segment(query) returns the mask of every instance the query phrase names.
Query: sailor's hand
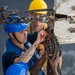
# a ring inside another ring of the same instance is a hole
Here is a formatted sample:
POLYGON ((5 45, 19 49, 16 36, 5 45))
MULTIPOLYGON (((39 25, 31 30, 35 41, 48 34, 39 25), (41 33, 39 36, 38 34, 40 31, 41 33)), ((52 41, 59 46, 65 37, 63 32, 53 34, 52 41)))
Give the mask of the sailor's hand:
POLYGON ((59 63, 59 57, 60 59, 59 55, 59 51, 55 60, 53 60, 49 59, 49 61, 51 65, 52 69, 54 73, 54 75, 59 75, 58 71, 57 70, 59 63))
POLYGON ((47 35, 47 32, 43 30, 42 30, 38 33, 36 41, 39 43, 41 43, 47 35))
POLYGON ((53 68, 57 68, 59 61, 60 56, 59 58, 59 51, 55 60, 50 60, 50 63, 53 68))

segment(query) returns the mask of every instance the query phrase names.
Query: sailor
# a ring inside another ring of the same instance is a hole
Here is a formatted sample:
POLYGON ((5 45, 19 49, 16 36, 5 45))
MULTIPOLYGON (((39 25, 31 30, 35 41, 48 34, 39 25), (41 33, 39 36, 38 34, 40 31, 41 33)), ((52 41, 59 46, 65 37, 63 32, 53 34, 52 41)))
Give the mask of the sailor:
MULTIPOLYGON (((37 32, 37 33, 41 30, 43 30, 47 28, 48 26, 48 24, 44 22, 46 20, 46 16, 48 12, 49 11, 38 11, 36 12, 31 12, 29 13, 29 17, 30 17, 32 21, 28 23, 30 24, 29 25, 27 29, 28 31, 28 33, 33 34, 37 32)), ((43 0, 34 0, 30 3, 28 11, 29 10, 35 10, 48 9, 47 3, 43 0)), ((40 56, 44 53, 45 49, 44 45, 42 44, 44 43, 40 43, 37 48, 38 53, 40 56)), ((59 65, 60 63, 60 67, 61 69, 62 61, 62 57, 60 54, 59 65)), ((47 74, 47 63, 44 64, 44 69, 47 74)), ((30 37, 29 39, 31 39, 30 37)), ((50 21, 50 23, 51 23, 51 22, 50 21)), ((34 38, 33 37, 33 39, 34 39, 34 38)), ((32 42, 31 41, 31 43, 32 43, 32 42)), ((47 61, 46 60, 46 62, 47 62, 47 61)))
MULTIPOLYGON (((44 71, 43 71, 42 67, 46 59, 47 54, 45 51, 44 53, 41 58, 40 56, 39 58, 38 52, 37 54, 36 48, 40 42, 41 43, 43 41, 47 34, 44 30, 40 31, 37 35, 36 41, 32 44, 30 42, 27 38, 27 30, 26 30, 28 26, 28 24, 24 23, 24 22, 19 16, 15 15, 7 17, 5 21, 4 28, 5 32, 9 35, 9 37, 6 43, 6 49, 2 56, 2 62, 4 74, 5 74, 6 70, 13 64, 20 62, 24 62, 27 63, 27 64, 29 68, 30 73, 33 75, 45 75, 44 71)), ((34 35, 30 35, 32 36, 28 36, 31 37, 33 40, 33 37, 35 37, 34 35)))

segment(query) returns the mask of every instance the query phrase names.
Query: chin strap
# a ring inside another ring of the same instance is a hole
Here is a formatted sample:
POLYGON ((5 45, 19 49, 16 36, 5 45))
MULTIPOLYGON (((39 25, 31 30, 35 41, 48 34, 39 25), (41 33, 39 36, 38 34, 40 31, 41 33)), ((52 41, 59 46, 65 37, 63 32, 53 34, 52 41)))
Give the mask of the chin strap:
POLYGON ((14 37, 17 41, 17 42, 21 44, 23 43, 19 41, 14 34, 15 33, 12 33, 14 37))

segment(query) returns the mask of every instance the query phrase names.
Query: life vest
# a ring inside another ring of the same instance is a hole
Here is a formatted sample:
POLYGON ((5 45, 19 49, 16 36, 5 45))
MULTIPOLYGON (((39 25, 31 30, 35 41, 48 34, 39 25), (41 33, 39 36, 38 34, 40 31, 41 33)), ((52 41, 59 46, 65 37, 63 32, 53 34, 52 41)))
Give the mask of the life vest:
MULTIPOLYGON (((40 44, 39 44, 37 48, 40 52, 40 54, 44 54, 40 51, 44 49, 44 45, 42 43, 40 44)), ((30 28, 31 30, 30 24, 29 22, 29 25, 27 29, 28 33, 32 34, 30 28)), ((43 28, 41 29, 45 29, 49 26, 45 23, 43 23, 43 28)))
MULTIPOLYGON (((12 52, 16 53, 18 57, 19 56, 20 56, 24 53, 22 52, 26 52, 20 48, 13 43, 12 42, 9 38, 6 43, 6 50, 3 54, 2 59, 2 64, 4 73, 4 75, 7 69, 4 62, 4 58, 7 53, 12 52)), ((36 50, 33 56, 27 64, 29 67, 29 68, 34 64, 35 64, 38 59, 40 58, 36 50)), ((25 43, 25 47, 28 49, 29 48, 31 43, 28 41, 25 43)), ((45 75, 44 71, 42 70, 41 70, 38 75, 45 75)))

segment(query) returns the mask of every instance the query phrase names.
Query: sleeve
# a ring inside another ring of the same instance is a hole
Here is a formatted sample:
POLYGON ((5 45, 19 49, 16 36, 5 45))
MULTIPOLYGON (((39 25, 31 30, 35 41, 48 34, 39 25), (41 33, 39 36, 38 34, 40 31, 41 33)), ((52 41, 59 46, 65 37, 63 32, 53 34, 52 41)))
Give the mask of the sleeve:
POLYGON ((7 68, 11 65, 13 64, 15 58, 20 57, 18 56, 17 55, 17 54, 13 52, 9 52, 11 53, 8 53, 5 55, 4 62, 7 68))
POLYGON ((28 34, 28 38, 27 36, 29 43, 30 41, 32 45, 36 40, 37 36, 38 33, 36 32, 33 34, 28 34))

